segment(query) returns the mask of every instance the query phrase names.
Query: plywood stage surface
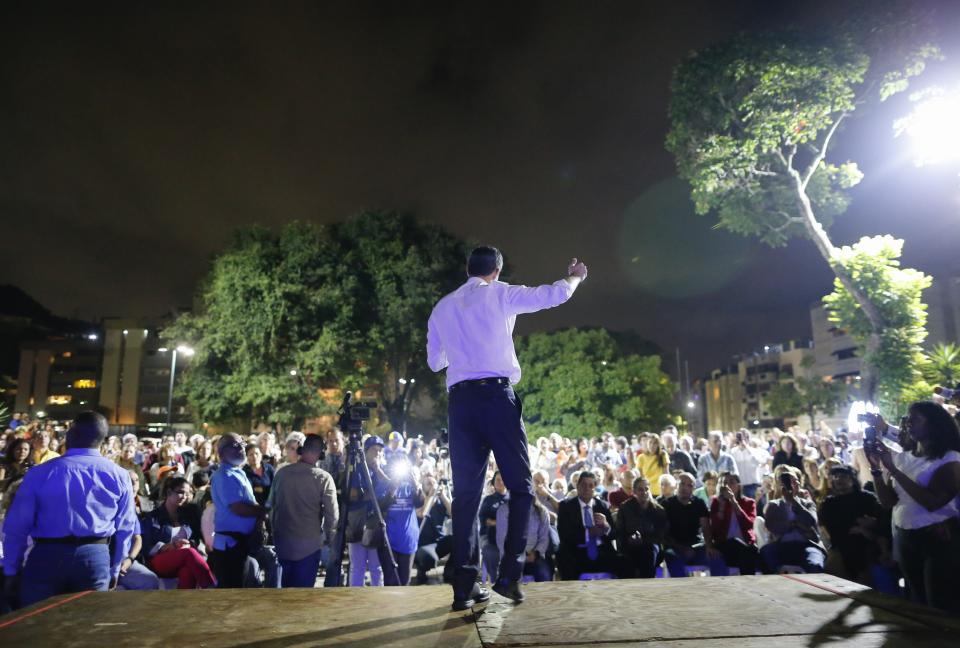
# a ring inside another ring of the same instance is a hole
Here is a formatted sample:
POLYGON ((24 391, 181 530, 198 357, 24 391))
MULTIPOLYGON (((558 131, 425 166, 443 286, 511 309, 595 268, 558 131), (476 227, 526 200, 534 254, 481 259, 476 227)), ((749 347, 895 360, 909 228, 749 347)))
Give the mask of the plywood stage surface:
POLYGON ((519 606, 497 596, 473 612, 450 612, 451 589, 445 586, 353 589, 114 592, 61 596, 0 618, 0 646, 6 648, 96 646, 103 648, 217 648, 221 647, 274 648, 293 646, 383 647, 387 646, 480 648, 485 646, 650 647, 682 648, 732 646, 742 648, 820 646, 895 647, 960 646, 960 622, 838 578, 822 575, 800 575, 542 583, 526 585, 528 600, 519 606))

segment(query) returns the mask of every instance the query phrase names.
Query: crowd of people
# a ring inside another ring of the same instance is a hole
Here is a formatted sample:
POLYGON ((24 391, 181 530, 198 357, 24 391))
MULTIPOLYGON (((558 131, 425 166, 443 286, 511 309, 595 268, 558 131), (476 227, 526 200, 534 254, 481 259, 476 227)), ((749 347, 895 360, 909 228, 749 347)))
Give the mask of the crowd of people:
MULTIPOLYGON (((106 435, 106 423, 91 413, 68 429, 17 416, 2 438, 0 477, 6 607, 32 603, 55 593, 73 590, 238 587, 314 587, 337 562, 331 550, 338 526, 343 529, 349 586, 402 586, 451 580, 453 486, 448 450, 436 439, 366 436, 360 441, 370 483, 351 470, 342 433, 333 429, 323 436, 265 431, 255 435, 189 436, 181 432, 157 439, 106 435), (45 500, 53 482, 100 469, 99 485, 116 496, 91 498, 62 485, 63 521, 45 500), (103 563, 108 577, 48 573, 50 564, 85 551, 103 563), (78 517, 102 523, 85 527, 78 517), (82 516, 69 507, 89 507, 82 516)), ((669 427, 657 433, 570 438, 555 433, 535 440, 529 447, 532 499, 523 569, 524 580, 669 577, 823 571, 953 612, 960 611, 952 580, 960 574, 960 430, 951 404, 929 401, 913 403, 897 427, 872 414, 860 429, 836 433, 822 425, 818 430, 712 431, 701 439, 669 427)), ((512 498, 491 455, 479 515, 482 580, 496 582, 512 498)))

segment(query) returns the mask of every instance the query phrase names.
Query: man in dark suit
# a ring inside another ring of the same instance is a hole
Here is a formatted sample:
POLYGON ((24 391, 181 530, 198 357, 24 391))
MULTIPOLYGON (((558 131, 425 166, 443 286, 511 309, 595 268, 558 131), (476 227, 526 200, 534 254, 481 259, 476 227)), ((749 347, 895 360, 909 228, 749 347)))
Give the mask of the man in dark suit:
POLYGON ((583 573, 616 572, 617 558, 612 541, 612 515, 607 505, 595 495, 597 476, 589 471, 584 471, 580 476, 577 485, 578 496, 561 502, 558 508, 558 529, 560 540, 558 555, 558 566, 562 580, 578 580, 583 573))

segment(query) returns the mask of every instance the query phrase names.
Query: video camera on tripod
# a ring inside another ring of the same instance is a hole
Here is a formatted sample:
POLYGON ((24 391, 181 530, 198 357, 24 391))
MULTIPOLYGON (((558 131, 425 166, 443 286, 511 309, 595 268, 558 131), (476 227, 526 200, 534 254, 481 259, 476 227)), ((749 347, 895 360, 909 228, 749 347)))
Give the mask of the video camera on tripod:
POLYGON ((356 490, 369 507, 369 519, 364 522, 364 544, 368 547, 367 538, 376 539, 370 541, 377 546, 381 565, 387 582, 398 582, 397 567, 385 530, 385 521, 374 491, 374 487, 361 442, 364 422, 370 420, 371 412, 378 407, 375 401, 354 401, 352 392, 346 391, 344 399, 338 411, 340 415, 338 425, 347 438, 345 480, 341 489, 340 514, 336 534, 331 544, 331 557, 326 569, 325 588, 343 585, 342 568, 343 555, 347 542, 347 528, 350 517, 348 513, 350 495, 356 484, 356 490))

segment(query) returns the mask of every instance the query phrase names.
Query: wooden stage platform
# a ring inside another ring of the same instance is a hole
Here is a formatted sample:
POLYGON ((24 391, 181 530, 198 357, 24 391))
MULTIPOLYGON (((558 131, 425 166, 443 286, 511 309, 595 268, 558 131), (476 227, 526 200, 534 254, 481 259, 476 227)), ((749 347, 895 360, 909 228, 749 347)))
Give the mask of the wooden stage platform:
POLYGON ((939 647, 960 645, 960 621, 942 618, 930 610, 873 592, 859 585, 825 575, 737 577, 543 583, 526 585, 528 600, 519 606, 497 596, 474 612, 450 612, 451 589, 445 586, 351 589, 116 592, 62 596, 0 618, 0 647, 9 648, 96 646, 103 648, 217 648, 221 647, 274 648, 293 646, 384 647, 388 646, 477 648, 487 646, 642 647, 690 648, 728 646, 742 648, 844 645, 863 647, 939 647))

